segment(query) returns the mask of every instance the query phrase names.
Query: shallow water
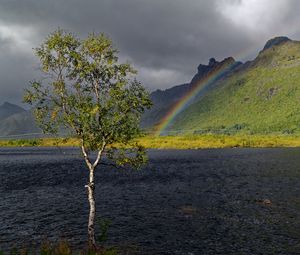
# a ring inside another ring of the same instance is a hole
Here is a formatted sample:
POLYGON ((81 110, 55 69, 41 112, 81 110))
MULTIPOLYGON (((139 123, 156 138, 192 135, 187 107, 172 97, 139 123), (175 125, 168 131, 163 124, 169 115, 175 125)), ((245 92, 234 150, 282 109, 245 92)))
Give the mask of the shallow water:
MULTIPOLYGON (((111 220, 111 226, 109 230, 109 244, 134 247, 142 254, 300 254, 300 149, 218 149, 214 150, 149 150, 150 163, 141 171, 125 170, 116 170, 107 166, 101 166, 96 172, 96 199, 98 215, 111 220), (269 199, 272 204, 264 203, 263 199, 269 199)), ((58 237, 66 238, 76 247, 80 248, 85 245, 88 208, 85 189, 88 173, 78 151, 70 148, 59 149, 53 148, 0 148, 0 249, 7 250, 14 246, 20 246, 34 241, 38 242, 46 238, 52 240, 58 237)))

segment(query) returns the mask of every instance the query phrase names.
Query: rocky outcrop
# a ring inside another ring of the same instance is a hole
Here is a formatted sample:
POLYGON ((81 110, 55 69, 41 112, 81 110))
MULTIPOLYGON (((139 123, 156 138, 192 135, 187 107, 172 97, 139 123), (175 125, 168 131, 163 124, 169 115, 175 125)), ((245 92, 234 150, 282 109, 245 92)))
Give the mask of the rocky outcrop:
POLYGON ((241 62, 237 62, 233 57, 230 57, 226 58, 220 62, 216 61, 215 58, 211 58, 209 61, 208 65, 205 65, 201 64, 198 66, 198 70, 197 74, 193 77, 190 83, 192 85, 204 78, 211 73, 219 69, 224 69, 224 73, 222 74, 225 74, 235 69, 242 64, 241 62))
POLYGON ((269 40, 268 40, 263 49, 263 51, 264 51, 274 46, 276 46, 284 43, 287 42, 291 41, 291 39, 288 39, 290 38, 283 36, 279 36, 281 37, 276 37, 269 40))

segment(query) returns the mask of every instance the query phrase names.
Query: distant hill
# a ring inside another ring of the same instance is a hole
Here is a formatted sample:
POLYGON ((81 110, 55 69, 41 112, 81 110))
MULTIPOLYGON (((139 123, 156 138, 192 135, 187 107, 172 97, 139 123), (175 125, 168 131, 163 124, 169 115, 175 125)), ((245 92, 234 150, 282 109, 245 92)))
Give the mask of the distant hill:
POLYGON ((0 106, 0 121, 1 121, 10 116, 14 114, 20 113, 24 113, 26 111, 23 108, 13 104, 6 102, 1 105, 0 106))
POLYGON ((0 106, 0 136, 22 135, 25 134, 41 132, 39 128, 36 126, 35 121, 33 115, 31 111, 27 111, 21 107, 11 103, 5 102, 4 104, 0 106))

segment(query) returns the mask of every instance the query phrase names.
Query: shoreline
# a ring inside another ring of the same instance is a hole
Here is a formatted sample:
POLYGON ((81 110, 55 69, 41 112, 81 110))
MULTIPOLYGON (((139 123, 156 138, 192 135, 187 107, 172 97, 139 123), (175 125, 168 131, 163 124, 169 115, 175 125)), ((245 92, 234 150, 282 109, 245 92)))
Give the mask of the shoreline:
MULTIPOLYGON (((300 135, 276 135, 272 134, 266 135, 223 135, 207 134, 205 135, 193 135, 171 136, 147 136, 137 139, 138 142, 147 149, 209 149, 232 148, 275 148, 296 147, 300 147, 300 135)), ((0 140, 0 147, 74 147, 78 146, 78 141, 74 138, 42 138, 38 139, 20 139, 0 140)))

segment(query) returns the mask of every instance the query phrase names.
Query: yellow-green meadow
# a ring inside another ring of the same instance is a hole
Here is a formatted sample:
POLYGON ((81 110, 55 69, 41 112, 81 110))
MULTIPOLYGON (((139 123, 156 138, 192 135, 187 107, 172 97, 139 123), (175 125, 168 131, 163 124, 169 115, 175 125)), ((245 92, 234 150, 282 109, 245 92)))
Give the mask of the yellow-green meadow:
MULTIPOLYGON (((206 135, 193 135, 171 136, 145 136, 137 140, 146 148, 159 149, 194 149, 217 148, 253 147, 261 148, 266 147, 300 147, 300 135, 228 135, 204 134, 206 135)), ((79 141, 74 138, 43 138, 41 139, 27 139, 5 140, 0 140, 0 146, 10 146, 14 147, 29 146, 79 146, 79 141)))

